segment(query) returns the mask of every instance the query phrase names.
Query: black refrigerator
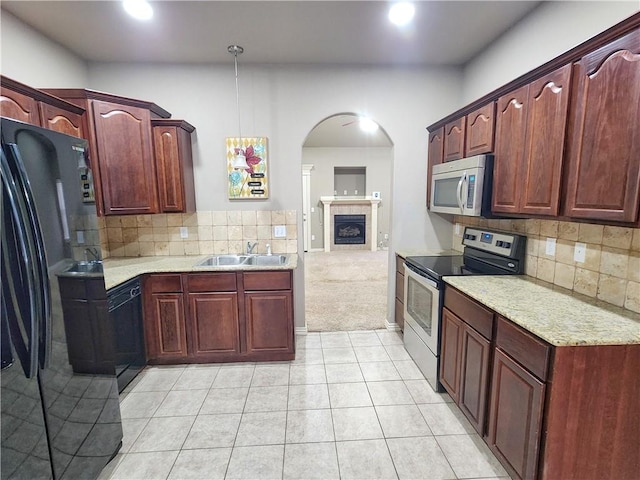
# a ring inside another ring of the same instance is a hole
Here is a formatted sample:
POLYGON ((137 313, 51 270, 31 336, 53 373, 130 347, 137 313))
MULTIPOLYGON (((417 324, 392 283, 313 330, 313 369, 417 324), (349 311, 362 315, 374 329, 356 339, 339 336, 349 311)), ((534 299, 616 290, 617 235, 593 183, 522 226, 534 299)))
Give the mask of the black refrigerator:
MULTIPOLYGON (((8 119, 2 117, 0 127, 2 142, 1 167, 2 216, 1 245, 1 360, 0 383, 1 421, 1 454, 0 477, 4 479, 95 479, 122 446, 122 431, 115 368, 79 369, 72 366, 69 340, 74 334, 65 318, 69 310, 61 297, 59 275, 78 265, 87 265, 85 256, 90 253, 92 257, 100 257, 98 226, 85 140, 8 119)), ((91 281, 102 278, 99 274, 91 276, 91 281)), ((77 303, 82 304, 81 292, 77 303)))

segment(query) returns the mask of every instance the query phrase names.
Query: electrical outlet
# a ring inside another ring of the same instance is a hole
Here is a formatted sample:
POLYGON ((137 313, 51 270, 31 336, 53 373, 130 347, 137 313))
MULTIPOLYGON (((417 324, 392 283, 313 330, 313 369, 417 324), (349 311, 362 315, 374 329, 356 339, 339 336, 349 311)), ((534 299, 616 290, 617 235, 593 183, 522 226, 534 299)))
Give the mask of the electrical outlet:
POLYGON ((388 233, 385 233, 384 235, 384 239, 387 240, 388 240, 389 236, 388 233))
POLYGON ((574 253, 574 261, 578 262, 579 263, 584 263, 586 259, 586 244, 584 243, 577 243, 575 244, 574 253))
POLYGON ((274 226, 274 237, 277 238, 285 238, 286 236, 286 226, 284 225, 276 225, 278 226, 274 226))
POLYGON ((343 193, 345 196, 349 193, 348 192, 347 190, 344 190, 343 193))
POLYGON ((546 255, 551 256, 555 256, 556 244, 556 239, 554 238, 547 238, 545 251, 546 255))
POLYGON ((311 213, 314 213, 315 211, 315 207, 311 207, 311 213))
POLYGON ((83 244, 85 243, 85 239, 84 232, 85 231, 79 230, 76 232, 77 238, 77 243, 79 244, 83 244))
POLYGON ((456 223, 455 226, 455 234, 458 236, 460 236, 461 232, 461 227, 459 223, 456 223))
POLYGON ((188 238, 188 228, 186 227, 180 227, 180 236, 183 240, 184 239, 188 238))
POLYGON ((311 236, 311 240, 314 241, 315 240, 315 236, 313 233, 311 236))

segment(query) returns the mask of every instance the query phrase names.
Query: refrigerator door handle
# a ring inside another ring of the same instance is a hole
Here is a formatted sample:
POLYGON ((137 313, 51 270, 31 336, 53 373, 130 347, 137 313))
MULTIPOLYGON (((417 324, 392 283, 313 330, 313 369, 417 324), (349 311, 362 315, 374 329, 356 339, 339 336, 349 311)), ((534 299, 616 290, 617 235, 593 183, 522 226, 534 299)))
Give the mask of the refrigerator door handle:
POLYGON ((27 226, 35 248, 36 269, 36 295, 38 311, 37 326, 40 332, 39 353, 39 360, 41 368, 46 368, 49 364, 51 345, 51 309, 50 288, 45 249, 35 206, 35 201, 19 150, 16 144, 7 144, 15 160, 15 165, 28 214, 28 221, 27 226))
POLYGON ((2 245, 2 280, 3 310, 7 312, 7 321, 11 339, 27 378, 36 376, 38 364, 38 326, 36 321, 38 313, 38 303, 36 299, 36 275, 32 266, 29 262, 32 252, 32 247, 28 242, 28 231, 24 222, 25 206, 21 201, 15 179, 9 166, 8 159, 3 153, 1 158, 0 167, 2 179, 3 224, 2 245), (22 286, 21 278, 26 284, 27 292, 16 290, 17 285, 22 286), (10 244, 8 238, 11 234, 15 235, 16 244, 10 244), (23 303, 26 295, 27 305, 23 303), (9 235, 5 232, 9 228, 9 235), (10 252, 14 253, 13 258, 10 252))

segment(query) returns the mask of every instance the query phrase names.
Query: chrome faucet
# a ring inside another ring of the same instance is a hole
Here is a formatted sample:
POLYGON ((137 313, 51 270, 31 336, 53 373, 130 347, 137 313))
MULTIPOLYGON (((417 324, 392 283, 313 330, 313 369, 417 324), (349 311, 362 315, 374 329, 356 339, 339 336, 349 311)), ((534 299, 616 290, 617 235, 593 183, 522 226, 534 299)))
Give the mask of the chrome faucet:
POLYGON ((256 242, 252 244, 249 242, 247 242, 246 250, 246 254, 248 255, 252 254, 254 248, 257 246, 258 242, 256 242))
POLYGON ((98 262, 100 261, 100 257, 98 252, 96 248, 90 247, 84 249, 84 253, 85 261, 89 262, 88 261, 88 254, 89 254, 95 259, 91 261, 93 262, 98 262))

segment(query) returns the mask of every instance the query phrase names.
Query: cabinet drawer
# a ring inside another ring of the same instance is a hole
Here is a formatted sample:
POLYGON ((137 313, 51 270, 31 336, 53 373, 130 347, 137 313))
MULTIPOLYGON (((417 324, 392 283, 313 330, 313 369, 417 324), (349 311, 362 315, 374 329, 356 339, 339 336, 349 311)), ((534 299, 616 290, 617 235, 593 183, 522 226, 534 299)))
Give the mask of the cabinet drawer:
POLYGON ((402 257, 398 255, 396 255, 396 271, 404 275, 404 263, 405 259, 402 257))
POLYGON ((187 285, 187 290, 189 293, 200 292, 213 292, 236 291, 236 273, 216 273, 214 274, 191 274, 186 277, 187 285))
POLYGON ((496 344, 498 346, 538 378, 545 382, 547 376, 549 359, 551 347, 536 337, 517 326, 512 322, 500 316, 498 318, 496 344))
POLYGON ((152 293, 173 293, 182 292, 181 274, 155 274, 147 277, 144 286, 145 291, 152 293))
POLYGON ((447 286, 445 292, 445 296, 444 305, 488 340, 492 340, 493 322, 493 312, 487 309, 478 303, 457 290, 447 286))
POLYGON ((289 271, 267 271, 263 272, 243 272, 244 291, 257 290, 287 290, 292 289, 291 272, 289 271))
POLYGON ((88 294, 86 286, 84 280, 80 279, 69 278, 63 277, 58 277, 58 281, 60 290, 60 294, 62 298, 69 299, 89 299, 88 294))

